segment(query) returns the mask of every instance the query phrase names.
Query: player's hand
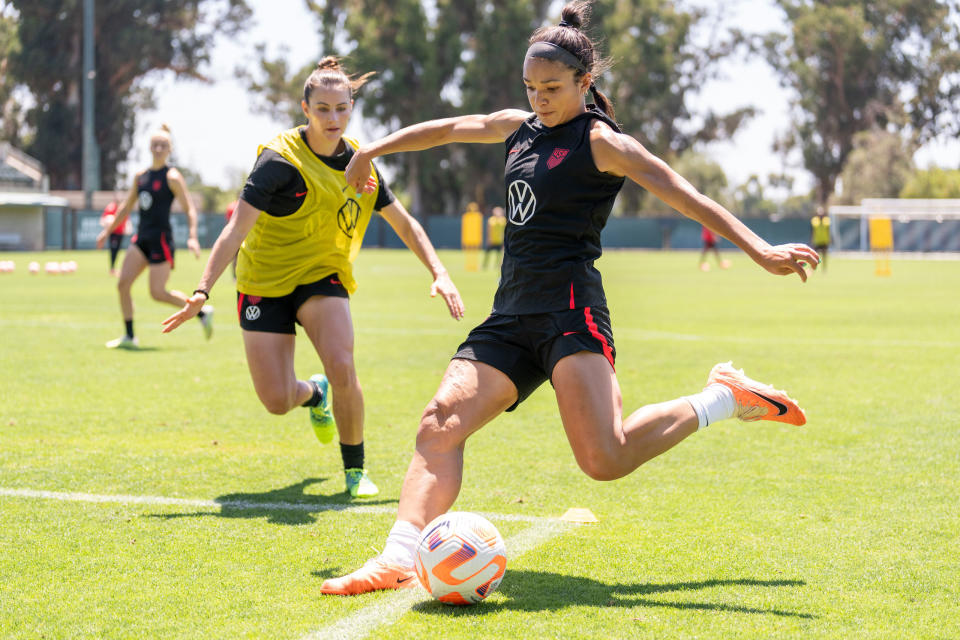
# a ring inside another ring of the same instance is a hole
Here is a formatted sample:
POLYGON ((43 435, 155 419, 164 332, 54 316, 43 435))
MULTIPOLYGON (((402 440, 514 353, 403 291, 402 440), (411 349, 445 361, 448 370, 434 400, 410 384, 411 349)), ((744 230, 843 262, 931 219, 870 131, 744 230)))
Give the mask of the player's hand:
POLYGON ((464 305, 458 290, 447 273, 444 272, 436 277, 431 287, 431 297, 435 297, 439 293, 443 298, 448 307, 449 312, 454 319, 458 320, 463 318, 465 311, 464 305))
POLYGON ((816 269, 820 262, 820 258, 816 251, 804 244, 798 243, 791 243, 768 247, 757 259, 758 264, 770 272, 777 275, 788 275, 795 272, 805 282, 807 278, 806 266, 816 269))
POLYGON ((104 245, 106 238, 107 234, 107 230, 103 229, 102 231, 98 233, 96 240, 96 249, 102 249, 104 245))
POLYGON ((198 240, 195 238, 189 238, 187 241, 187 247, 194 255, 198 260, 200 257, 200 246, 198 240))
POLYGON ((345 179, 348 185, 353 188, 358 195, 367 189, 367 185, 371 177, 371 161, 361 150, 357 150, 353 155, 345 170, 345 179))
POLYGON ((162 333, 169 333, 188 320, 196 316, 208 299, 202 293, 196 293, 189 298, 182 309, 176 312, 161 322, 163 326, 162 333))

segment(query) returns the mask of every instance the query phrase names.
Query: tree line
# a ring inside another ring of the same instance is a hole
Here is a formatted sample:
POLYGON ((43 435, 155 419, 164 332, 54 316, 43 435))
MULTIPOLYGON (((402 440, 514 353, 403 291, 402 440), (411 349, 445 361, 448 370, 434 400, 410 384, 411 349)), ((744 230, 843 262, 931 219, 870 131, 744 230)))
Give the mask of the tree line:
MULTIPOLYGON (((618 123, 708 194, 746 216, 787 211, 805 214, 817 204, 875 196, 944 193, 960 181, 949 171, 919 176, 912 164, 913 151, 936 136, 960 134, 960 18, 959 0, 771 0, 785 15, 786 31, 758 35, 743 29, 718 29, 720 11, 678 0, 596 0, 589 32, 615 64, 597 83, 616 106, 618 123), (771 202, 764 193, 790 181, 775 171, 731 188, 721 168, 700 153, 705 143, 731 138, 763 105, 725 113, 691 108, 692 99, 730 56, 762 56, 792 95, 790 129, 778 133, 775 149, 784 154, 799 152, 816 188, 788 202, 771 202)), ((543 0, 303 0, 319 29, 318 58, 329 53, 343 56, 350 71, 378 73, 357 96, 365 120, 388 130, 432 118, 527 105, 519 70, 531 31, 557 18, 559 2, 543 0)), ((241 34, 252 15, 249 0, 96 0, 96 137, 101 153, 101 184, 107 188, 119 186, 118 168, 128 154, 139 113, 153 106, 149 75, 160 70, 206 82, 203 70, 219 37, 241 34)), ((54 189, 79 189, 81 181, 82 0, 0 0, 0 136, 45 163, 54 189)), ((502 149, 497 145, 464 145, 384 158, 393 167, 395 185, 417 214, 459 212, 469 199, 488 206, 502 201, 502 149)), ((261 45, 255 66, 241 71, 255 109, 286 125, 303 121, 298 104, 304 79, 314 65, 292 68, 283 57, 270 57, 261 45)), ((629 187, 620 198, 620 213, 657 212, 659 205, 639 188, 629 187)))

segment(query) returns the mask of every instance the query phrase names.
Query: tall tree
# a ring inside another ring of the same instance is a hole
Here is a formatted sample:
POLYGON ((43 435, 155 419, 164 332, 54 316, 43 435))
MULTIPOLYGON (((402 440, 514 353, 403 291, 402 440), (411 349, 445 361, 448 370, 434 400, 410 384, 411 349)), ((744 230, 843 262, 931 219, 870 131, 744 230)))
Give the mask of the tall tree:
POLYGON ((896 198, 915 171, 913 156, 915 149, 896 133, 876 129, 856 134, 853 138, 853 149, 848 156, 841 174, 842 192, 830 200, 836 204, 855 205, 865 198, 896 198))
MULTIPOLYGON (((151 94, 140 82, 151 71, 166 70, 179 76, 205 80, 201 68, 208 61, 214 40, 219 36, 237 34, 251 14, 245 0, 97 0, 95 15, 96 60, 95 135, 101 154, 101 184, 106 187, 116 186, 117 168, 126 156, 136 124, 136 111, 151 104, 151 94)), ((81 182, 81 152, 82 22, 83 0, 8 0, 17 12, 18 36, 22 48, 10 56, 10 74, 29 88, 37 104, 26 115, 32 135, 26 150, 46 164, 54 188, 79 189, 81 182)))
MULTIPOLYGON (((612 70, 597 85, 612 100, 618 120, 626 132, 636 136, 653 153, 671 162, 696 144, 731 137, 745 120, 754 114, 754 108, 743 108, 727 114, 714 113, 696 114, 691 112, 688 102, 704 83, 719 74, 718 62, 733 53, 740 39, 735 33, 705 44, 697 44, 697 30, 706 28, 717 16, 698 8, 687 9, 670 0, 598 0, 594 6, 591 31, 615 64, 612 70)), ((644 204, 644 192, 629 181, 621 197, 621 209, 628 214, 640 213, 644 204)))
POLYGON ((17 20, 9 11, 5 0, 0 0, 0 140, 7 142, 19 147, 22 143, 23 129, 25 115, 21 102, 14 96, 19 87, 15 78, 9 72, 10 58, 19 53, 21 48, 17 32, 17 20))
POLYGON ((795 92, 792 144, 802 150, 805 166, 815 177, 818 201, 825 204, 835 189, 835 182, 854 146, 854 135, 872 129, 896 129, 893 123, 903 116, 908 124, 903 133, 919 144, 940 133, 957 133, 959 120, 947 116, 960 114, 960 86, 957 71, 960 67, 960 53, 956 46, 960 30, 955 18, 960 10, 956 0, 775 0, 788 16, 790 34, 767 34, 764 45, 769 63, 781 74, 781 83, 795 92))

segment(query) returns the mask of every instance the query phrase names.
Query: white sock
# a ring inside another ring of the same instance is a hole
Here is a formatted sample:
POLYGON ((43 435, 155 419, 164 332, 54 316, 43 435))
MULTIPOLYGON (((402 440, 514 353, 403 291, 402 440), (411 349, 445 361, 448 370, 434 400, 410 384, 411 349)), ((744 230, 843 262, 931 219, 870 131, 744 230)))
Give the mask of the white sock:
POLYGON ((733 417, 736 409, 735 399, 731 390, 727 386, 717 383, 708 386, 701 392, 697 394, 683 397, 683 399, 689 402, 696 413, 699 422, 698 429, 701 429, 715 422, 733 417))
POLYGON ((421 532, 419 528, 407 521, 397 520, 390 531, 383 551, 380 555, 381 559, 389 563, 412 568, 414 564, 414 554, 421 532))

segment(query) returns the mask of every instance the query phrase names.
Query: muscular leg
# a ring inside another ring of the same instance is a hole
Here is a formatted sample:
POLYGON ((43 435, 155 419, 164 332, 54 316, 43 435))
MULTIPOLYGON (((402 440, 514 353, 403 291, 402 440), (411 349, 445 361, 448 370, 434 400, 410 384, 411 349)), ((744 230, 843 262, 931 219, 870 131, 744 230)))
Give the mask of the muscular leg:
POLYGON ((295 336, 291 334, 268 333, 242 330, 248 366, 257 395, 263 405, 270 413, 281 415, 300 405, 311 397, 313 392, 312 387, 307 383, 296 379, 294 370, 295 336))
POLYGON ((180 308, 186 303, 188 296, 179 291, 173 290, 167 291, 166 286, 171 273, 172 267, 168 261, 163 263, 151 264, 149 273, 150 287, 150 293, 153 299, 180 308))
POLYGON ((517 389, 505 374, 487 364, 455 358, 450 362, 437 392, 425 409, 418 430, 415 451, 404 480, 400 498, 398 520, 409 522, 421 529, 431 520, 451 507, 459 493, 462 479, 464 446, 467 437, 512 405, 517 399, 517 389))
POLYGON ((666 451, 697 430, 698 421, 695 411, 687 400, 679 399, 642 407, 631 414, 626 420, 622 420, 622 400, 616 376, 608 361, 601 355, 589 352, 580 352, 559 360, 554 369, 552 378, 565 432, 579 466, 589 476, 597 480, 613 480, 627 475, 642 464, 666 451))
POLYGON ((126 253, 117 282, 117 286, 122 314, 125 321, 133 319, 134 309, 131 293, 132 284, 148 265, 147 259, 139 247, 132 243, 126 253))
POLYGON ((363 443, 364 402, 361 387, 357 376, 353 354, 354 336, 348 298, 312 296, 298 309, 297 316, 318 353, 332 390, 332 408, 341 444, 349 445, 363 443))

